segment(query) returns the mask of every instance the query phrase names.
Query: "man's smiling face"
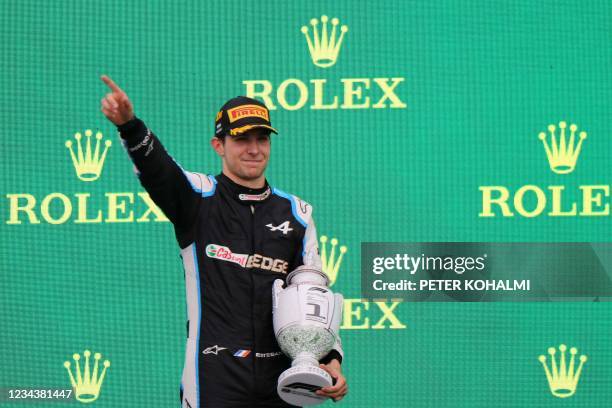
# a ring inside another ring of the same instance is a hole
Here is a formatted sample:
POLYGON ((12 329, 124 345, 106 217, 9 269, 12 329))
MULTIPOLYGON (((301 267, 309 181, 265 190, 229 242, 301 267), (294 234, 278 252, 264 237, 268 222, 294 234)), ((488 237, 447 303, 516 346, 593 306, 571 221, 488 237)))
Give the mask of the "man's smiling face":
POLYGON ((223 163, 223 172, 231 179, 239 184, 254 188, 263 186, 265 178, 264 173, 268 163, 271 149, 270 132, 268 129, 260 128, 255 128, 235 136, 227 136, 222 140, 213 137, 212 146, 222 159, 223 163))

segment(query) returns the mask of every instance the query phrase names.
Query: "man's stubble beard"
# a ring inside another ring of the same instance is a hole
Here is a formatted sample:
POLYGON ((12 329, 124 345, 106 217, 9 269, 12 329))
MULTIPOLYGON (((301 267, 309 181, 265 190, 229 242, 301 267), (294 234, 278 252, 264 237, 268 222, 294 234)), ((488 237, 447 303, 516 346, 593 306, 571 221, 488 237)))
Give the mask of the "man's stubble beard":
POLYGON ((261 171, 260 171, 255 174, 244 171, 239 166, 234 170, 230 168, 230 170, 232 170, 234 175, 243 180, 248 181, 256 180, 263 176, 264 175, 267 168, 268 162, 266 162, 261 171), (252 175, 249 174, 254 174, 252 175))

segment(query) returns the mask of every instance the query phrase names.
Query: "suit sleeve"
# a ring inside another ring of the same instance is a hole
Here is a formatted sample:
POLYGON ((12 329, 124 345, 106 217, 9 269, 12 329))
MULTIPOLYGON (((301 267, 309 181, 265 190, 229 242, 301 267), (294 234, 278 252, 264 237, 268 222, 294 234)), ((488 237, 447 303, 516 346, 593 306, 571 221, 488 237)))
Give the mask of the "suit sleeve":
POLYGON ((214 187, 214 179, 209 176, 185 171, 166 151, 160 141, 140 119, 136 118, 118 127, 119 132, 124 146, 134 164, 134 169, 141 184, 149 194, 152 199, 174 225, 176 230, 186 230, 195 221, 202 195, 214 187))

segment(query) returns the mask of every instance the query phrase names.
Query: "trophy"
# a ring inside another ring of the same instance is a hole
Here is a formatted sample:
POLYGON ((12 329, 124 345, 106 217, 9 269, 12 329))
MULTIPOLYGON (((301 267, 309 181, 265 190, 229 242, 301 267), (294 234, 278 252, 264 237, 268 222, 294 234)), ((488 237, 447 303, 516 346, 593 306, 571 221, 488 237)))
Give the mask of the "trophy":
POLYGON ((341 319, 343 300, 342 295, 332 293, 328 287, 329 279, 318 267, 303 265, 288 274, 285 289, 282 280, 276 280, 273 285, 273 322, 275 334, 280 348, 292 361, 292 366, 281 374, 278 379, 277 392, 285 402, 299 406, 317 405, 323 402, 328 398, 315 394, 316 390, 333 384, 331 376, 319 366, 319 360, 327 355, 339 341, 338 332, 341 319))

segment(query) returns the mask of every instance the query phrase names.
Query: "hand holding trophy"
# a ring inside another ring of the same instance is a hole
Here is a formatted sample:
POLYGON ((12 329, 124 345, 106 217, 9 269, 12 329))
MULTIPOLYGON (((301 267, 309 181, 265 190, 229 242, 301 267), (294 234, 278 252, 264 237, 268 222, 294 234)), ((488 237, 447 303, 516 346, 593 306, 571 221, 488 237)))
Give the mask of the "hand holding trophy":
POLYGON ((273 321, 275 334, 281 350, 292 359, 292 366, 281 374, 278 381, 277 390, 282 399, 291 404, 301 406, 315 405, 323 402, 328 398, 315 393, 318 389, 332 385, 332 378, 326 371, 319 367, 319 360, 328 354, 339 340, 338 332, 342 313, 343 297, 339 294, 333 294, 328 287, 329 279, 321 270, 313 266, 304 265, 297 268, 287 276, 285 289, 282 280, 275 280, 273 287, 273 321))

